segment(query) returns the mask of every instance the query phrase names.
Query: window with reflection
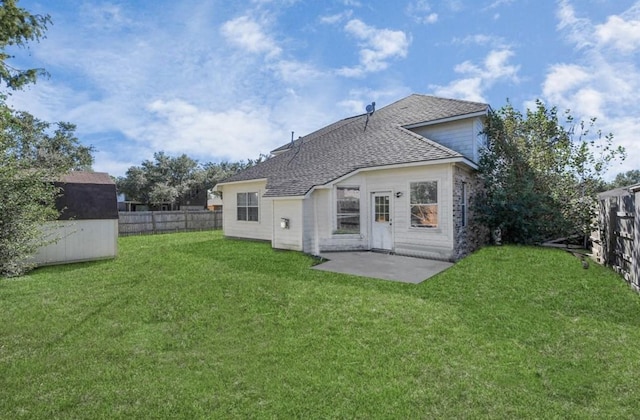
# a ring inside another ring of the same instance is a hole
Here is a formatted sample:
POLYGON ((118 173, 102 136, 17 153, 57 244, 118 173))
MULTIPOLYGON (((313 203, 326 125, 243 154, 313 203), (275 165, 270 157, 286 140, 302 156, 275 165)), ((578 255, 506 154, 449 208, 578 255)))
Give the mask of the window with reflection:
POLYGON ((434 228, 438 227, 438 185, 437 181, 426 181, 422 182, 414 182, 410 183, 410 194, 411 226, 419 228, 434 228))
POLYGON ((336 218, 336 233, 351 233, 360 234, 360 194, 359 187, 337 187, 336 192, 336 218))

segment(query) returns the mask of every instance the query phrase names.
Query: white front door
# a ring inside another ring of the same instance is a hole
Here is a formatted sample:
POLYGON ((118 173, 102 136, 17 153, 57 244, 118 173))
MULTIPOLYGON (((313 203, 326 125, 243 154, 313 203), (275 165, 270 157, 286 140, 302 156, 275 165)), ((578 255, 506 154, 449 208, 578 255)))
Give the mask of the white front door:
POLYGON ((392 230, 391 225, 392 221, 391 212, 391 193, 385 192, 383 193, 373 193, 372 208, 372 241, 371 246, 373 249, 388 250, 392 250, 392 230))

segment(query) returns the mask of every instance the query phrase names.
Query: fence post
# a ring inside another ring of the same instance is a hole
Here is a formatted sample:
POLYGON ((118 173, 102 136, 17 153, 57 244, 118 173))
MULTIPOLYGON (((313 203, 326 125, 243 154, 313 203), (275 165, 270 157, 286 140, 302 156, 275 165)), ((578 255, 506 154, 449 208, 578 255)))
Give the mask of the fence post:
POLYGON ((606 264, 612 266, 617 263, 616 258, 616 226, 618 225, 617 214, 617 198, 608 198, 608 213, 607 217, 609 222, 607 228, 606 239, 607 243, 606 258, 606 264))
POLYGON ((633 239, 632 248, 630 281, 634 285, 636 289, 640 290, 640 184, 631 188, 630 189, 633 198, 634 210, 633 225, 634 223, 633 232, 633 239))
POLYGON ((156 225, 155 216, 155 212, 151 211, 152 230, 152 233, 155 234, 156 232, 156 225))

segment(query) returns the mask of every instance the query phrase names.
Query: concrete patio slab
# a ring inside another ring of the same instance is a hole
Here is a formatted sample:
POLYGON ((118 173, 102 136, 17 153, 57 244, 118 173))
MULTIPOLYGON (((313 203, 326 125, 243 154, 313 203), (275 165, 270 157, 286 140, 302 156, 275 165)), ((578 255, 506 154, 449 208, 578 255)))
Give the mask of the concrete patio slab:
POLYGON ((363 251, 364 252, 332 252, 322 253, 319 257, 329 260, 313 267, 313 269, 381 279, 416 284, 421 282, 445 270, 453 265, 452 263, 440 261, 363 251))

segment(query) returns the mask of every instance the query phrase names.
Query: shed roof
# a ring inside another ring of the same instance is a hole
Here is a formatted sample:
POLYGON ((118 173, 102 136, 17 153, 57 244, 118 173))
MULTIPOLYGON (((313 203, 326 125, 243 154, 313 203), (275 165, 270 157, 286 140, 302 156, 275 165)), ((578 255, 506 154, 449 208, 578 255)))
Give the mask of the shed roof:
POLYGON ((61 177, 60 182, 65 183, 90 184, 115 184, 111 177, 110 177, 108 173, 100 172, 77 171, 73 171, 66 174, 61 177))
POLYGON ((630 187, 620 187, 605 191, 597 194, 597 196, 601 198, 614 197, 629 195, 630 195, 630 187))
POLYGON ((488 112, 489 105, 481 103, 414 94, 378 110, 371 116, 365 114, 338 121, 274 150, 278 154, 225 180, 220 184, 258 179, 267 179, 267 190, 264 195, 268 197, 291 196, 302 196, 316 186, 323 185, 359 169, 374 167, 457 158, 464 161, 463 155, 415 133, 403 127, 445 119, 464 118, 488 112))
POLYGON ((636 184, 629 187, 628 188, 630 192, 635 192, 633 193, 640 191, 640 184, 636 184))

